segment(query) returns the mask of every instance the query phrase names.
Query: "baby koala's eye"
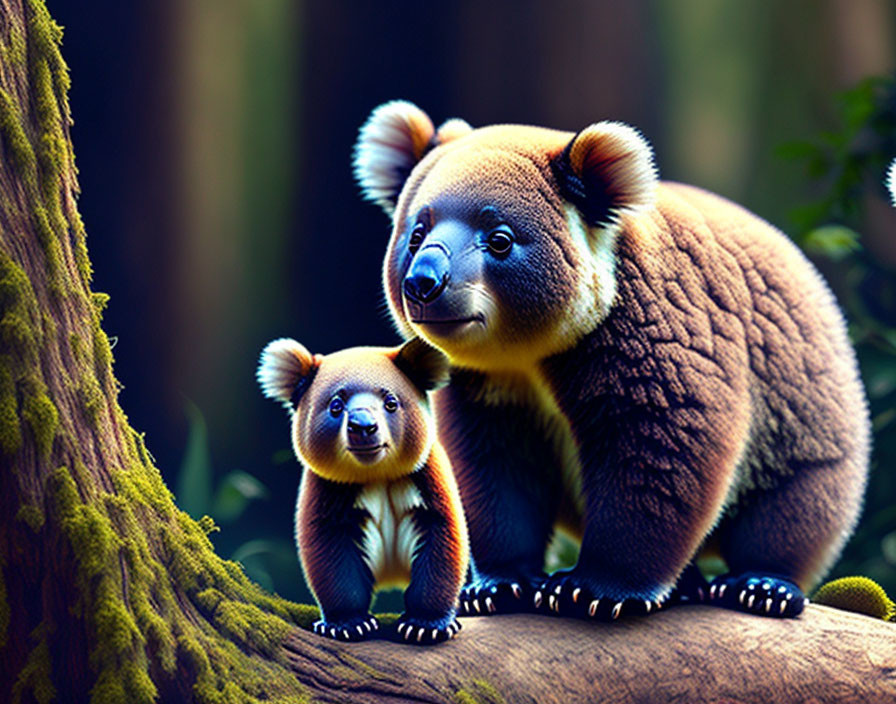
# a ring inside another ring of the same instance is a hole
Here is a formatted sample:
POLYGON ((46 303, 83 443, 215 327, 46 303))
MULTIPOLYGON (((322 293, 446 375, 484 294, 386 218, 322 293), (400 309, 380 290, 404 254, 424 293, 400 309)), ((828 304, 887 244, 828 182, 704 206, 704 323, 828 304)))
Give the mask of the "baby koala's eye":
POLYGON ((398 409, 399 403, 397 398, 392 394, 387 394, 384 400, 384 407, 386 411, 390 413, 394 413, 398 409))
POLYGON ((335 418, 340 416, 344 409, 344 403, 342 399, 337 396, 330 401, 329 408, 329 412, 331 416, 335 418))

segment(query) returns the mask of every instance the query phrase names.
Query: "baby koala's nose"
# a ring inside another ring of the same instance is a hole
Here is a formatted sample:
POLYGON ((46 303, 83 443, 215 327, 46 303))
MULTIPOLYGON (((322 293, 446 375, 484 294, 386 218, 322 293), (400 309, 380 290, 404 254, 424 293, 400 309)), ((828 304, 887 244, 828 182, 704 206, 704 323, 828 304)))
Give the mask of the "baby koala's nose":
POLYGON ((349 412, 347 428, 350 440, 355 440, 366 441, 377 432, 378 426, 372 413, 366 409, 356 409, 349 412))

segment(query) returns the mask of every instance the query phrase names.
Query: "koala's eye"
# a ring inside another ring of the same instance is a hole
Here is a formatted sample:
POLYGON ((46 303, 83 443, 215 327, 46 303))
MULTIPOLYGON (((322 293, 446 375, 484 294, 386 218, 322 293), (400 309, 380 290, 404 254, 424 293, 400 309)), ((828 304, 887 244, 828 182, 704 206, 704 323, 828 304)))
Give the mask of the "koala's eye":
POLYGON ((512 233, 507 227, 501 227, 492 231, 486 239, 486 243, 490 252, 495 256, 499 258, 506 257, 510 252, 514 242, 512 233))
POLYGON ((408 245, 408 251, 413 255, 419 248, 422 243, 426 233, 426 226, 422 223, 417 223, 411 233, 408 245))
POLYGON ((384 407, 386 411, 390 413, 394 413, 398 409, 399 403, 397 398, 392 394, 387 394, 384 400, 384 407))
POLYGON ((342 399, 337 396, 333 398, 330 402, 329 407, 329 412, 331 416, 335 418, 339 417, 342 413, 344 409, 344 403, 342 399))

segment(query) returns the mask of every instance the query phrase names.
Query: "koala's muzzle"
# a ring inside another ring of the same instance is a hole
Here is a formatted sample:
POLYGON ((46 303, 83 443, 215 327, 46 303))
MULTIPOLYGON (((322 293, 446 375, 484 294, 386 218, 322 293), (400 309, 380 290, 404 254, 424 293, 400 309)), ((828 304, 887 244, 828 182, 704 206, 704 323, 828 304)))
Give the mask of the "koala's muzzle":
POLYGON ((378 429, 378 425, 374 416, 368 409, 357 409, 349 412, 347 423, 347 432, 352 446, 362 446, 370 443, 370 439, 375 435, 378 429))
POLYGON ((436 245, 430 245, 421 250, 414 259, 403 283, 405 296, 415 303, 426 304, 435 300, 443 292, 447 285, 449 276, 450 262, 447 254, 442 246, 436 245))

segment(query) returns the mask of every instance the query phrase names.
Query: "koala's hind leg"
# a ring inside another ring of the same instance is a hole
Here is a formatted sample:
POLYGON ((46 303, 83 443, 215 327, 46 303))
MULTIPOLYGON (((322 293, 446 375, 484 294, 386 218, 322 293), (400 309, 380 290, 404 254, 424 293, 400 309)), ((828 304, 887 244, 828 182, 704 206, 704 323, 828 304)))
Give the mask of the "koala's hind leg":
POLYGON ((739 509, 719 526, 718 533, 722 554, 731 572, 714 580, 710 588, 710 602, 720 605, 763 615, 793 617, 802 612, 805 601, 804 593, 811 589, 838 556, 857 519, 864 487, 864 452, 812 463, 792 461, 788 464, 792 474, 783 478, 773 488, 756 490, 744 497, 739 509))

